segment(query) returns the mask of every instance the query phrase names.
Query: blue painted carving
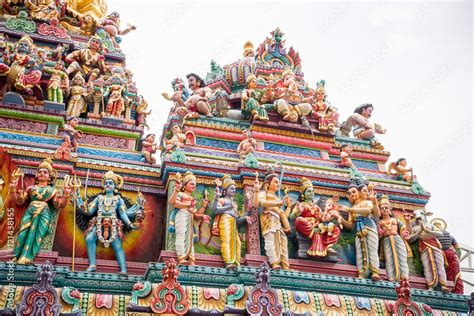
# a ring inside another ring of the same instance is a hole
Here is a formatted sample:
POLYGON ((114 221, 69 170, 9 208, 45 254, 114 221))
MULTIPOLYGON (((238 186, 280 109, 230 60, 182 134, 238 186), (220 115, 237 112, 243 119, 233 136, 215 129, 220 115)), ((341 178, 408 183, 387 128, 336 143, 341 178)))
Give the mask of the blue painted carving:
MULTIPOLYGON (((356 159, 352 158, 352 161, 357 168, 360 169, 364 169, 378 171, 378 167, 376 162, 366 161, 356 159)), ((332 156, 332 155, 329 157, 331 161, 340 162, 340 160, 341 160, 339 156, 332 156)), ((390 177, 386 176, 383 178, 390 179, 390 177)), ((344 168, 346 167, 336 166, 340 168, 344 168)))
POLYGON ((283 153, 299 155, 306 156, 314 158, 321 158, 321 154, 319 150, 312 149, 306 148, 295 147, 286 145, 279 144, 267 142, 265 142, 264 145, 264 149, 267 150, 275 152, 279 152, 283 153))
POLYGON ((196 144, 200 146, 214 147, 219 148, 231 150, 236 150, 238 146, 238 142, 232 142, 219 140, 206 138, 202 137, 197 137, 196 140, 196 144))
POLYGON ((61 145, 62 141, 58 139, 49 138, 36 136, 20 134, 9 133, 5 132, 0 132, 0 139, 15 141, 22 142, 26 142, 40 144, 45 144, 59 146, 61 145))
POLYGON ((79 147, 78 152, 80 154, 84 154, 97 156, 101 156, 115 159, 119 159, 139 162, 141 161, 142 155, 141 153, 131 153, 121 152, 109 151, 92 148, 83 148, 79 147))

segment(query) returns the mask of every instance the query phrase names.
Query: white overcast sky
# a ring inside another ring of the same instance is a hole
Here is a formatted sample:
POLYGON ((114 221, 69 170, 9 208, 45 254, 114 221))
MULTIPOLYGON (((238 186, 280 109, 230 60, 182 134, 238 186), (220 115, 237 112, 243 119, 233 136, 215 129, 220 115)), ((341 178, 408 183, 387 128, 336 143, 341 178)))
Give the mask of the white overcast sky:
POLYGON ((153 133, 160 134, 171 104, 160 96, 163 91, 171 92, 170 81, 176 77, 185 78, 186 73, 193 72, 205 77, 212 58, 222 66, 242 58, 243 43, 250 39, 256 48, 278 25, 285 34, 286 47, 293 46, 300 54, 305 78, 313 88, 318 80, 325 79, 330 102, 340 110, 342 122, 359 104, 369 102, 374 104, 373 120, 388 128, 388 134, 380 136, 382 143, 392 154, 392 160, 405 156, 423 186, 431 192, 432 196, 427 208, 448 222, 448 229, 461 243, 474 245, 472 208, 473 204, 472 177, 472 78, 473 2, 373 2, 353 1, 349 2, 279 3, 268 1, 258 3, 190 2, 157 3, 153 1, 108 1, 109 12, 117 11, 121 14, 122 28, 128 23, 136 25, 137 30, 123 37, 122 49, 127 55, 127 67, 134 73, 139 91, 149 102, 153 111, 149 124, 153 133))

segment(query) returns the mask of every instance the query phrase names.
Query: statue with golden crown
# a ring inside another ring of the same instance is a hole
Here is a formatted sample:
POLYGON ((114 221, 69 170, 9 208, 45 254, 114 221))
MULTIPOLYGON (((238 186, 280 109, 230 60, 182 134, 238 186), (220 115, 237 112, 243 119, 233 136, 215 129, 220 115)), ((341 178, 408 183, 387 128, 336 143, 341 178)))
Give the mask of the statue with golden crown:
POLYGON ((382 196, 378 203, 381 214, 381 217, 378 223, 379 236, 381 237, 381 240, 383 255, 385 262, 385 267, 388 278, 391 281, 399 281, 400 279, 409 277, 409 270, 407 258, 409 253, 411 254, 411 249, 407 243, 407 240, 409 236, 405 223, 398 220, 393 214, 390 202, 387 196, 382 196))
POLYGON ((179 264, 195 265, 194 246, 195 238, 196 234, 194 224, 195 221, 203 220, 208 224, 210 221, 210 217, 204 213, 209 203, 206 190, 205 195, 202 205, 198 210, 196 207, 197 201, 192 195, 196 188, 197 184, 197 179, 192 172, 188 171, 182 176, 178 172, 174 191, 170 197, 169 202, 173 209, 170 215, 169 226, 169 232, 176 234, 175 243, 175 248, 179 264))
POLYGON ((253 224, 252 217, 248 216, 239 216, 238 211, 238 207, 234 199, 236 192, 236 185, 233 179, 227 174, 223 176, 222 180, 216 180, 216 192, 214 200, 211 206, 211 210, 216 214, 212 231, 213 235, 219 236, 221 241, 221 251, 224 262, 227 269, 234 269, 240 265, 241 253, 241 242, 238 230, 238 226, 245 223, 253 224))
POLYGON ((79 212, 88 216, 93 216, 85 232, 86 244, 89 262, 89 266, 87 272, 97 271, 96 260, 97 239, 105 247, 111 245, 115 252, 117 261, 120 269, 120 274, 127 274, 125 254, 122 246, 122 242, 124 238, 124 226, 132 230, 140 228, 132 222, 135 221, 139 223, 144 219, 144 206, 146 201, 141 193, 138 194, 136 202, 129 208, 119 192, 123 185, 123 178, 112 171, 108 171, 103 175, 102 184, 103 191, 95 197, 92 201, 88 203, 79 196, 74 197, 79 212))
POLYGON ((317 83, 317 87, 315 93, 315 101, 312 105, 312 112, 311 114, 318 122, 317 130, 325 132, 327 131, 332 132, 333 129, 338 126, 338 120, 339 114, 336 108, 332 107, 326 98, 327 96, 325 90, 325 80, 321 80, 317 83))
POLYGON ((264 239, 264 243, 265 253, 273 270, 277 270, 282 269, 289 270, 288 245, 288 239, 286 235, 291 233, 291 228, 288 219, 291 209, 291 198, 286 194, 283 200, 276 194, 280 189, 280 183, 279 176, 270 168, 265 177, 264 183, 262 187, 257 179, 255 179, 254 186, 255 193, 254 196, 254 206, 257 208, 261 207, 260 220, 262 235, 264 239))
POLYGON ((10 196, 14 204, 18 206, 24 205, 28 202, 28 207, 22 217, 14 249, 15 261, 19 264, 30 264, 38 254, 41 248, 41 244, 46 235, 50 232, 50 226, 53 216, 53 212, 58 211, 67 205, 71 191, 71 188, 65 183, 62 193, 55 188, 54 183, 58 175, 57 171, 53 168, 51 159, 47 158, 38 166, 35 177, 35 184, 23 191, 23 183, 18 187, 20 177, 22 181, 24 176, 20 169, 16 169, 12 175, 9 187, 10 189, 10 196))

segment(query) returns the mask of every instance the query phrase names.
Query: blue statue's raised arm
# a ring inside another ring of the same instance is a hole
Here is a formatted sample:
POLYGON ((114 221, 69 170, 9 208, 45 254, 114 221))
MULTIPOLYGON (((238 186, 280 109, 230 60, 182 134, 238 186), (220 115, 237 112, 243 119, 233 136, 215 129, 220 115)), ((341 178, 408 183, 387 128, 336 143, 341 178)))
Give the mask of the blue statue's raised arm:
POLYGON ((86 205, 85 204, 84 200, 79 196, 76 196, 76 201, 77 209, 78 209, 80 213, 87 215, 94 215, 97 210, 98 206, 98 197, 95 197, 94 200, 86 205))

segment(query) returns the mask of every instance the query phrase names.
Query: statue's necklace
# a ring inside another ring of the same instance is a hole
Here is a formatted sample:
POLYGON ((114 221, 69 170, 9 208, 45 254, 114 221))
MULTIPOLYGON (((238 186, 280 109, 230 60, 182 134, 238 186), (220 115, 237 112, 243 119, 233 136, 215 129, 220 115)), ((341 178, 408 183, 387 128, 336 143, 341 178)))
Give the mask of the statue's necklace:
POLYGON ((105 210, 108 211, 110 210, 110 206, 112 205, 113 198, 108 198, 110 199, 105 198, 104 201, 105 210))

